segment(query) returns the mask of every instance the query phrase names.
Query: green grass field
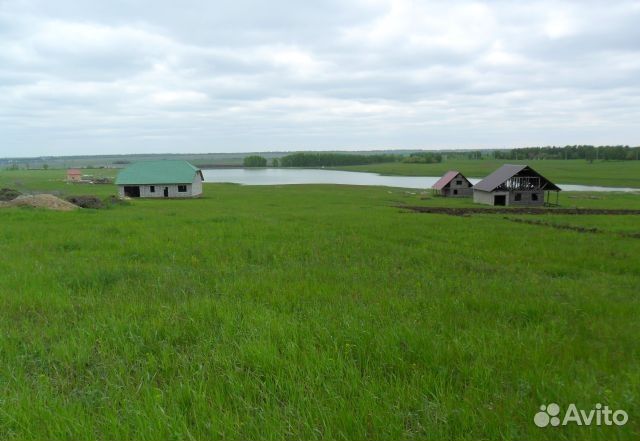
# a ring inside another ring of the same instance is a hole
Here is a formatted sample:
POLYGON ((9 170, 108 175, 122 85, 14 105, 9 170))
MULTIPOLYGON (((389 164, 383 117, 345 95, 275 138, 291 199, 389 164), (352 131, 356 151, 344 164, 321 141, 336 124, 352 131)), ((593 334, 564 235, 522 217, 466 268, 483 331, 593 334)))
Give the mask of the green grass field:
MULTIPOLYGON (((0 188, 6 187, 16 189, 24 193, 33 192, 42 192, 51 193, 59 195, 68 195, 91 194, 102 196, 112 195, 116 193, 114 185, 92 184, 74 184, 65 182, 66 170, 61 169, 39 170, 21 170, 10 170, 0 171, 0 188)), ((83 174, 92 175, 97 178, 100 177, 107 177, 114 178, 119 170, 113 169, 86 169, 82 170, 83 174)))
POLYGON ((578 184, 604 186, 640 188, 640 161, 596 161, 589 163, 583 160, 534 160, 524 161, 502 160, 490 160, 449 160, 436 164, 389 163, 340 167, 341 170, 374 172, 386 175, 431 176, 439 176, 450 170, 457 170, 472 178, 483 178, 505 163, 511 163, 528 164, 546 177, 558 183, 565 184, 578 184))
MULTIPOLYGON (((447 216, 412 213, 394 207, 399 204, 465 205, 470 201, 424 198, 419 192, 376 187, 316 186, 249 187, 207 184, 203 198, 192 200, 137 200, 111 209, 56 212, 24 208, 0 208, 0 439, 377 439, 632 440, 640 438, 640 240, 619 234, 640 231, 640 216, 525 216, 565 224, 597 226, 605 232, 589 234, 515 222, 502 215, 447 216), (540 429, 532 421, 540 405, 552 402, 590 410, 599 402, 630 414, 624 427, 571 426, 540 429)), ((0 172, 0 185, 65 193, 112 195, 114 186, 63 184, 60 171, 0 172)), ((563 205, 611 208, 639 208, 639 194, 563 194, 563 205)))

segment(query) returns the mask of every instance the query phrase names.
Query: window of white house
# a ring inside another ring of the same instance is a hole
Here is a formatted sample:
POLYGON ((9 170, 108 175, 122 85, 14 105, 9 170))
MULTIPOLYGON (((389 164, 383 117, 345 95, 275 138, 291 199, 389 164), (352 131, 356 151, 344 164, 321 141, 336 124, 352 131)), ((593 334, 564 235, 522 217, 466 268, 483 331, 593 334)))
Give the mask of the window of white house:
POLYGON ((150 186, 150 191, 151 193, 155 193, 155 186, 151 185, 153 186, 150 186))
POLYGON ((531 200, 533 201, 537 201, 538 199, 538 194, 536 193, 532 193, 531 196, 531 200))
POLYGON ((186 192, 187 190, 187 186, 185 185, 178 185, 178 192, 186 192))
POLYGON ((522 197, 521 193, 516 193, 514 197, 514 200, 517 201, 521 201, 522 197))
POLYGON ((457 180, 456 183, 456 185, 462 185, 462 180, 457 180))
POLYGON ((456 189, 454 189, 453 192, 454 195, 457 195, 458 194, 458 190, 456 189))

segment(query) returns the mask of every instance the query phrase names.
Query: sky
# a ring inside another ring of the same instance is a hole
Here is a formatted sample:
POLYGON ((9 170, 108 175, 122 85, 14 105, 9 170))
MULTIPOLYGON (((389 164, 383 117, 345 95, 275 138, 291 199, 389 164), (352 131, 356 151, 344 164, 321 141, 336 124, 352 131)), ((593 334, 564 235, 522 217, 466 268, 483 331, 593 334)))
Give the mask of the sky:
POLYGON ((246 1, 138 0, 0 0, 0 156, 48 156, 93 154, 423 148, 500 148, 539 145, 591 144, 640 144, 640 1, 456 1, 356 0, 302 2, 295 0, 246 1))

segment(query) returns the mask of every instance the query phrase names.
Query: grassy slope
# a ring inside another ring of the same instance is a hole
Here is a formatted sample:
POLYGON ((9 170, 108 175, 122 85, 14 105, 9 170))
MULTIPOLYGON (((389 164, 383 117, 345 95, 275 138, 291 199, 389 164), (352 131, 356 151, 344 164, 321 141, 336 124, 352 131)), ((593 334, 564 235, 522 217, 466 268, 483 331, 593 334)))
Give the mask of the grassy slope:
MULTIPOLYGON (((247 187, 206 184, 204 199, 181 201, 140 201, 110 210, 63 213, 24 209, 3 209, 0 218, 0 438, 65 439, 275 438, 412 439, 638 439, 640 382, 639 337, 640 241, 611 234, 584 234, 510 222, 501 216, 452 217, 406 213, 389 206, 399 203, 459 203, 439 199, 423 200, 403 190, 334 186, 247 187), (632 418, 624 428, 587 428, 537 429, 531 421, 539 405, 551 401, 591 408, 598 401, 627 411, 632 418)), ((604 200, 584 199, 588 204, 628 205, 617 195, 604 200)), ((601 220, 614 230, 614 217, 601 220)))
POLYGON ((439 164, 418 164, 390 163, 340 167, 341 170, 366 171, 389 175, 428 176, 439 176, 450 170, 456 170, 460 171, 469 177, 483 178, 505 163, 525 163, 530 165, 546 177, 559 183, 640 188, 640 161, 606 161, 595 162, 591 164, 583 160, 571 160, 567 161, 557 160, 523 161, 471 160, 449 160, 439 164))
MULTIPOLYGON (((0 188, 5 187, 13 188, 26 193, 35 191, 48 192, 65 195, 78 194, 94 194, 104 196, 116 193, 113 185, 86 184, 68 184, 65 182, 66 170, 56 169, 50 170, 8 170, 0 171, 0 188)), ((82 174, 92 175, 95 177, 109 177, 114 178, 118 171, 114 169, 84 169, 82 174)))

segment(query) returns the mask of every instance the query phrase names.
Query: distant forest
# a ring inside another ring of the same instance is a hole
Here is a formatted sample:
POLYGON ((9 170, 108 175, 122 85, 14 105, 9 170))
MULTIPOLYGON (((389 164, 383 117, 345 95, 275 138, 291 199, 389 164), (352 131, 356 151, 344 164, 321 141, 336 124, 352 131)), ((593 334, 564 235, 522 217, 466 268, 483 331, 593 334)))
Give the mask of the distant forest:
POLYGON ((284 156, 279 160, 282 167, 311 167, 357 165, 390 162, 396 162, 403 159, 403 155, 383 154, 365 155, 334 153, 297 153, 284 156))
POLYGON ((600 160, 640 160, 640 147, 613 146, 574 145, 561 147, 552 146, 548 147, 531 147, 506 150, 489 150, 434 152, 418 152, 407 155, 391 154, 376 154, 366 155, 335 153, 298 153, 287 155, 281 158, 279 164, 283 167, 325 167, 352 165, 362 165, 389 162, 422 163, 439 163, 447 159, 461 158, 479 160, 489 158, 504 160, 533 160, 556 159, 564 160, 581 159, 589 161, 600 160))
POLYGON ((588 161, 601 160, 640 160, 640 147, 633 147, 620 145, 614 146, 572 145, 574 146, 554 147, 532 147, 507 150, 495 150, 491 152, 493 157, 497 159, 570 159, 583 159, 588 161))
POLYGON ((279 152, 265 152, 257 154, 228 153, 180 154, 157 154, 51 157, 27 158, 0 158, 0 169, 28 169, 67 168, 71 167, 88 168, 122 167, 139 160, 176 159, 184 159, 202 168, 215 167, 251 167, 263 167, 269 165, 275 167, 331 167, 395 162, 414 163, 438 163, 453 159, 481 160, 485 159, 510 160, 552 160, 621 161, 640 160, 640 147, 631 147, 626 145, 606 146, 581 145, 561 146, 544 146, 498 150, 490 149, 425 151, 407 150, 374 152, 301 152, 288 154, 279 152))

